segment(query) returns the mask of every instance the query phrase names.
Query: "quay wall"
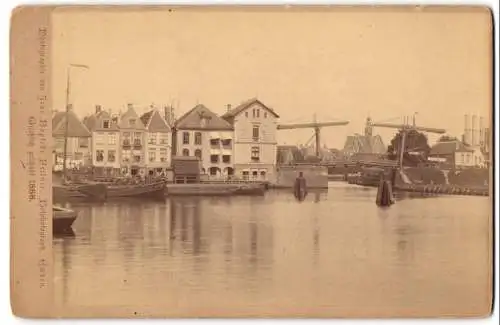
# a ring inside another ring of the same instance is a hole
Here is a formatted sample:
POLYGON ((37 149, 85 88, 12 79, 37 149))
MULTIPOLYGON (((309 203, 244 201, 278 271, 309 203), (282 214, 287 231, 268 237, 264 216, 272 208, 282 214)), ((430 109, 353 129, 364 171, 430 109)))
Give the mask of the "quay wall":
POLYGON ((293 188, 295 181, 301 171, 305 179, 306 179, 307 187, 313 189, 328 188, 328 174, 327 167, 322 166, 306 165, 295 165, 293 166, 281 166, 277 167, 276 175, 276 179, 272 182, 271 186, 278 188, 293 188))
POLYGON ((488 186, 490 173, 488 169, 484 168, 472 168, 451 170, 447 169, 441 169, 430 167, 406 167, 404 170, 407 175, 414 184, 427 184, 452 185, 470 187, 477 187, 488 186))

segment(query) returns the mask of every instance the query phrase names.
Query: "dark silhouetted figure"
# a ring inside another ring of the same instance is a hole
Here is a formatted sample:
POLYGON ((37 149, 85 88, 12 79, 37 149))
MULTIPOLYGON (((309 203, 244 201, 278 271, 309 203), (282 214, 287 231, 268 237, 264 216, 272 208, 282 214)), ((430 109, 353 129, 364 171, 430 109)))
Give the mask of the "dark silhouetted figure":
POLYGON ((307 195, 307 187, 306 180, 303 176, 303 172, 299 172, 299 176, 296 178, 294 188, 294 194, 296 198, 300 201, 303 201, 307 195))
POLYGON ((392 187, 392 182, 390 181, 385 180, 384 174, 382 174, 380 178, 380 180, 377 193, 376 204, 381 207, 388 207, 394 204, 393 194, 392 187))

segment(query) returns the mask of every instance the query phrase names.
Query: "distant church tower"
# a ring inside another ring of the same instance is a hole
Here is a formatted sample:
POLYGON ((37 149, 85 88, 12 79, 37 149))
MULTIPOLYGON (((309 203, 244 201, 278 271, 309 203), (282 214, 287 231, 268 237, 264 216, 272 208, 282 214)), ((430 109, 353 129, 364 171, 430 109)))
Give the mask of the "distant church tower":
POLYGON ((370 136, 370 138, 373 134, 373 128, 372 121, 370 117, 367 117, 365 126, 364 135, 366 136, 370 136))

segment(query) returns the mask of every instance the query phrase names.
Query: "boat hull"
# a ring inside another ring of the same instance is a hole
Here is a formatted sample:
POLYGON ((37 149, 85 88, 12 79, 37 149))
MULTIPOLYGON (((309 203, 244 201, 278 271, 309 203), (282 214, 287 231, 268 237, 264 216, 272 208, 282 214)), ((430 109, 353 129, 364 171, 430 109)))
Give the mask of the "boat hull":
POLYGON ((127 185, 107 185, 107 198, 122 198, 131 197, 150 198, 154 198, 161 199, 165 198, 165 190, 166 182, 158 182, 154 183, 147 184, 127 185))
POLYGON ((208 184, 168 184, 166 188, 166 192, 167 196, 230 196, 235 194, 237 187, 233 186, 216 185, 208 184))
POLYGON ((53 234, 58 234, 73 233, 72 225, 77 218, 77 214, 75 211, 67 209, 53 207, 53 234))
POLYGON ((107 190, 105 184, 84 184, 82 185, 53 185, 53 195, 54 201, 57 201, 69 199, 83 199, 96 200, 100 201, 105 200, 107 194, 107 190))

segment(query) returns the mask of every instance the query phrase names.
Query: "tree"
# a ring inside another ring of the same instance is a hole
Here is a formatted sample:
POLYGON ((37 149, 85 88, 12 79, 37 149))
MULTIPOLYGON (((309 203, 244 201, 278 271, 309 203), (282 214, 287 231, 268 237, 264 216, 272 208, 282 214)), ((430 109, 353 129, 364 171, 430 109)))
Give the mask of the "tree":
MULTIPOLYGON (((406 165, 414 166, 426 160, 431 148, 429 147, 427 136, 423 133, 419 132, 415 130, 408 130, 406 135, 403 158, 403 164, 406 165), (414 153, 418 154, 410 154, 409 152, 414 153)), ((387 154, 389 159, 394 160, 398 160, 401 144, 403 133, 401 129, 394 137, 391 142, 388 148, 387 154)))

